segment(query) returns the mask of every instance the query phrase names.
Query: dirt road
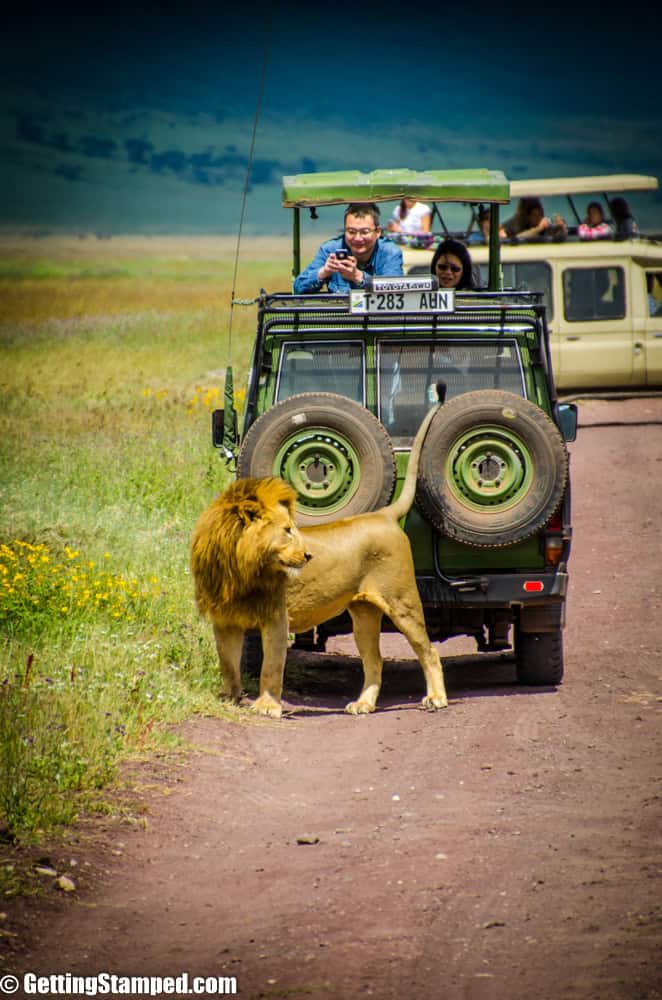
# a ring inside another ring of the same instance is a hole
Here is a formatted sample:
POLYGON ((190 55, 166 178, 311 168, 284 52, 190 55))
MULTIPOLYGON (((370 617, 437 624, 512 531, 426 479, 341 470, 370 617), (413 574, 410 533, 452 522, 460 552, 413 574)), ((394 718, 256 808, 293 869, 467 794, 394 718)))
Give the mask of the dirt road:
MULTIPOLYGON (((81 890, 7 908, 6 929, 17 934, 9 962, 16 972, 152 975, 233 976, 243 998, 272 997, 486 1000, 647 1000, 662 997, 660 965, 660 753, 662 446, 662 400, 582 403, 578 441, 571 446, 575 535, 566 635, 566 679, 557 691, 515 687, 511 661, 498 657, 480 666, 458 666, 458 644, 443 646, 451 707, 435 715, 416 710, 422 687, 417 666, 406 663, 389 667, 379 712, 370 717, 346 717, 340 708, 358 688, 357 660, 302 687, 301 674, 290 673, 288 699, 292 712, 280 722, 228 723, 199 718, 185 727, 196 750, 185 763, 145 769, 138 774, 149 803, 148 826, 109 826, 107 847, 85 868, 85 840, 69 846, 50 861, 61 871, 75 858, 81 890)), ((383 643, 391 655, 407 655, 399 639, 383 643)))

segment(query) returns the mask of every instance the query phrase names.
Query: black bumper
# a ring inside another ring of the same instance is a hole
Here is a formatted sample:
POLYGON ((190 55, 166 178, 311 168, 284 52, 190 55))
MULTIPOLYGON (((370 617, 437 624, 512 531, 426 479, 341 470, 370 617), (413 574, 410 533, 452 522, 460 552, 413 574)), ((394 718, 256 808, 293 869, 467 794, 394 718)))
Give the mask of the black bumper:
POLYGON ((452 605, 476 608, 507 608, 554 604, 564 600, 567 592, 569 576, 564 566, 553 572, 531 573, 471 574, 465 576, 443 577, 418 577, 417 582, 424 606, 452 605))

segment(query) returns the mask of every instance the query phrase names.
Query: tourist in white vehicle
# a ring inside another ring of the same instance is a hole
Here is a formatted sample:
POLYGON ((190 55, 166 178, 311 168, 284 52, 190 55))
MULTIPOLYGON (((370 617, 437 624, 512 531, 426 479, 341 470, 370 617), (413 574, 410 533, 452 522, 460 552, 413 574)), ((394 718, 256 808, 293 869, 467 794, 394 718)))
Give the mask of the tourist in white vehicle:
POLYGON ((612 216, 616 229, 615 235, 617 239, 629 239, 638 237, 640 233, 639 227, 631 211, 628 203, 624 197, 619 196, 611 199, 610 206, 612 216))
POLYGON ((552 220, 545 215, 543 205, 539 197, 524 197, 520 198, 515 214, 504 222, 500 230, 500 238, 519 242, 540 239, 551 239, 559 241, 565 239, 567 235, 567 225, 564 219, 557 213, 552 220))
POLYGON ((578 227, 578 234, 580 239, 585 240, 590 240, 610 238, 614 235, 614 228, 605 220, 603 211, 600 203, 594 200, 588 204, 585 219, 578 227))

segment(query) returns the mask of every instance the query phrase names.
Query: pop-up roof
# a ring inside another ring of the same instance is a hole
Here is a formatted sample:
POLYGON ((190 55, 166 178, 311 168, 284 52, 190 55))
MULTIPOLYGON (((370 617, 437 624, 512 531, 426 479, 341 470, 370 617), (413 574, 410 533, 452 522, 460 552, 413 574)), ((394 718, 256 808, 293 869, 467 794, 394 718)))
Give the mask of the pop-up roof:
POLYGON ((367 173, 351 170, 284 176, 282 202, 284 207, 297 207, 331 205, 344 203, 392 201, 410 196, 434 202, 507 203, 511 197, 509 181, 502 172, 480 169, 414 171, 406 168, 394 169, 380 169, 367 173))
POLYGON ((510 183, 511 197, 516 198, 530 196, 547 197, 604 192, 641 191, 658 189, 658 181, 656 177, 636 174, 616 174, 612 175, 603 175, 515 180, 510 183))

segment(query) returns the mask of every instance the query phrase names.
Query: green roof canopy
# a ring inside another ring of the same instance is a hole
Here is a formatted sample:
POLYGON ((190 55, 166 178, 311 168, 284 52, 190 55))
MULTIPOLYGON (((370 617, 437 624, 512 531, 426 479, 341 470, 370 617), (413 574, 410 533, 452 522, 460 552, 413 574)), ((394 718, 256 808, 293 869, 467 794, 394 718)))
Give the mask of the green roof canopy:
POLYGON ((284 207, 316 206, 358 202, 394 201, 409 196, 435 202, 507 203, 510 199, 510 183, 502 172, 482 169, 416 171, 404 168, 396 169, 381 169, 366 173, 352 170, 283 176, 282 202, 284 207))

